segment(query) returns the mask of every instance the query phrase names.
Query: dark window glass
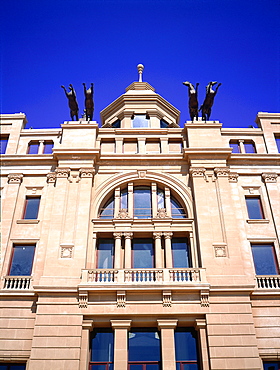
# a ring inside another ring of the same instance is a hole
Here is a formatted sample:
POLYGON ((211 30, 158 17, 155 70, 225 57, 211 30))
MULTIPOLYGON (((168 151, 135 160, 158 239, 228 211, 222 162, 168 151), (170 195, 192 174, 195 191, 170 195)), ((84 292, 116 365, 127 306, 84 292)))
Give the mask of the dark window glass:
POLYGON ((110 219, 114 217, 114 199, 113 197, 109 199, 109 200, 102 209, 101 207, 100 218, 106 219, 110 219))
POLYGON ((23 219, 37 219, 38 215, 40 201, 40 197, 27 197, 25 203, 25 208, 24 212, 23 219))
POLYGON ((143 186, 139 186, 134 188, 134 217, 143 219, 147 218, 151 218, 151 194, 150 187, 143 186))
POLYGON ((44 149, 43 154, 52 154, 53 145, 54 145, 52 141, 46 141, 44 144, 44 149))
POLYGON ((171 196, 171 212, 172 218, 186 218, 186 215, 184 209, 175 198, 171 196))
POLYGON ((34 255, 35 249, 35 245, 17 245, 13 247, 13 252, 12 257, 9 274, 11 276, 31 276, 34 255))
POLYGON ((230 146, 232 149, 232 153, 240 153, 240 147, 238 142, 232 141, 230 142, 230 146))
POLYGON ((38 154, 39 147, 39 143, 37 142, 31 142, 28 147, 28 154, 38 154))
POLYGON ((154 328, 134 328, 136 329, 131 329, 128 335, 128 353, 129 369, 134 370, 141 370, 145 369, 150 370, 159 370, 160 368, 161 355, 160 344, 160 336, 158 330, 154 328))
POLYGON ((8 137, 1 137, 0 142, 0 154, 4 154, 6 153, 6 149, 8 142, 8 137))
POLYGON ((247 153, 256 153, 256 151, 255 146, 253 142, 244 142, 244 146, 246 154, 247 153))
POLYGON ((132 255, 133 259, 132 264, 133 268, 153 268, 154 266, 154 251, 153 240, 151 239, 133 239, 132 247, 133 251, 132 255))
POLYGON ((185 238, 172 238, 172 246, 173 266, 175 268, 186 268, 191 267, 191 262, 189 249, 187 241, 185 238))
POLYGON ((279 154, 280 152, 280 136, 276 135, 275 138, 276 143, 278 150, 279 154))
POLYGON ((120 128, 121 126, 121 122, 122 121, 119 120, 115 121, 112 125, 113 128, 120 128))
POLYGON ((178 328, 174 331, 175 341, 175 346, 176 366, 176 370, 188 369, 189 370, 198 370, 198 366, 197 343, 197 338, 195 330, 191 328, 178 328))
POLYGON ((252 251, 254 263, 255 267, 256 275, 278 275, 279 271, 275 254, 274 246, 270 244, 252 244, 252 251))
POLYGON ((160 128, 168 128, 169 126, 169 125, 166 121, 162 120, 160 120, 160 128))
POLYGON ((263 219, 264 217, 263 211, 260 198, 258 197, 246 197, 246 202, 248 213, 249 219, 263 219))
POLYGON ((91 336, 91 351, 90 366, 90 370, 113 370, 114 348, 114 335, 111 329, 98 329, 94 330, 91 336))
POLYGON ((280 368, 280 362, 274 361, 272 362, 265 362, 263 363, 264 367, 264 370, 279 370, 280 368))
POLYGON ((145 115, 135 115, 132 120, 132 127, 134 128, 149 127, 149 120, 147 116, 145 115))
POLYGON ((105 268, 103 269, 109 268, 113 268, 114 245, 114 240, 112 239, 99 239, 97 251, 97 268, 105 268))
POLYGON ((120 208, 122 209, 126 209, 127 211, 128 207, 128 193, 127 189, 125 189, 121 191, 121 206, 120 208))
POLYGON ((8 364, 2 363, 4 364, 0 364, 0 370, 25 370, 26 368, 26 364, 14 364, 10 363, 8 364))
POLYGON ((158 189, 157 192, 157 197, 158 209, 166 208, 165 207, 165 195, 163 190, 158 189))

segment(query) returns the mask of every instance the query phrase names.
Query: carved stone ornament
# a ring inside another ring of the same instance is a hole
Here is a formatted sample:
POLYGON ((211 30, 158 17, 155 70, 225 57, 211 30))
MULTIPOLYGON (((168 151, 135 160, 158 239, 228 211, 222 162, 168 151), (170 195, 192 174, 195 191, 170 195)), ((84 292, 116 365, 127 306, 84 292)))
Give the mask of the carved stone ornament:
POLYGON ((117 306, 118 308, 125 307, 126 305, 126 292, 124 291, 117 291, 117 306))
POLYGON ((61 246, 60 257, 61 258, 72 258, 73 254, 73 251, 74 247, 72 246, 61 246))
POLYGON ((172 305, 172 295, 171 291, 163 291, 162 294, 162 303, 163 307, 171 307, 172 305))
POLYGON ((123 235, 125 238, 126 239, 132 239, 133 235, 133 233, 131 232, 124 232, 123 235))
POLYGON ((209 307, 209 291, 205 291, 203 289, 200 293, 200 299, 201 307, 209 307))
POLYGON ((226 251, 226 247, 222 245, 220 246, 214 246, 215 253, 215 257, 225 257, 227 256, 226 251))
POLYGON ((164 232, 163 235, 165 239, 172 239, 170 238, 174 235, 173 234, 172 232, 164 232))
POLYGON ((191 168, 190 169, 190 173, 192 176, 193 177, 204 177, 205 175, 206 169, 202 167, 197 168, 193 167, 191 168))
POLYGON ((229 182, 236 183, 238 182, 238 177, 240 176, 236 173, 229 173, 229 177, 228 178, 229 182))
POLYGON ((120 232, 117 232, 113 233, 114 238, 116 239, 120 239, 122 237, 122 233, 120 232))
POLYGON ((275 173, 264 173, 263 172, 262 177, 265 183, 276 183, 277 181, 277 177, 279 176, 275 173))
POLYGON ((86 293, 82 293, 80 294, 79 295, 79 308, 87 308, 88 306, 88 294, 86 293))
POLYGON ((119 219, 125 219, 129 218, 129 217, 128 213, 126 209, 120 209, 117 217, 119 219))
POLYGON ((57 174, 55 172, 51 172, 47 174, 47 183, 55 183, 56 181, 57 174))
POLYGON ((146 178, 146 171, 138 171, 138 174, 139 178, 146 178))
POLYGON ((57 178, 68 178, 68 177, 70 173, 70 169, 68 168, 56 168, 55 173, 57 174, 57 178))
POLYGON ((163 232, 154 232, 153 234, 153 238, 156 239, 161 239, 162 233, 163 232))
POLYGON ((214 173, 215 173, 217 177, 225 177, 229 176, 230 171, 228 167, 222 167, 220 168, 214 168, 214 173))
POLYGON ((9 174, 8 177, 8 183, 11 184, 19 184, 21 183, 23 178, 23 174, 17 173, 13 173, 15 174, 9 174))
POLYGON ((159 219, 165 218, 169 217, 168 216, 165 208, 159 208, 157 212, 157 214, 156 218, 161 218, 159 219))
POLYGON ((80 177, 83 178, 92 178, 94 176, 95 172, 96 171, 92 168, 81 168, 79 171, 80 177))

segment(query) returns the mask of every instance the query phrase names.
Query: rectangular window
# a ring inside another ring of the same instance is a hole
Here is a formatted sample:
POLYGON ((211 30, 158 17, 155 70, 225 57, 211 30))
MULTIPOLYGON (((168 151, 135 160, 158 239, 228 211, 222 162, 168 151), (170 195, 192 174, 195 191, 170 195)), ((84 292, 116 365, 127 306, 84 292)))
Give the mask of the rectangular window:
POLYGON ((245 141, 244 144, 244 148, 246 153, 256 153, 256 150, 255 145, 253 141, 245 141))
POLYGON ((99 239, 97 250, 97 268, 102 269, 109 269, 113 268, 114 248, 114 239, 99 239))
POLYGON ((52 154, 53 146, 53 144, 54 146, 53 141, 47 141, 45 142, 44 143, 44 147, 43 154, 52 154))
POLYGON ((132 248, 132 264, 133 268, 153 268, 154 266, 154 249, 153 240, 151 239, 145 238, 147 239, 133 239, 132 248))
POLYGON ((135 115, 132 119, 132 127, 135 128, 144 128, 149 127, 149 118, 145 115, 144 115, 138 114, 140 115, 135 115))
POLYGON ((1 136, 0 143, 0 154, 4 154, 6 153, 6 149, 8 142, 8 136, 1 136))
POLYGON ((24 210, 23 219, 37 219, 38 215, 39 208, 40 202, 41 197, 26 197, 24 210))
POLYGON ((174 331, 175 343, 176 369, 177 370, 188 370, 186 369, 195 370, 199 369, 198 359, 197 342, 197 336, 195 330, 191 328, 178 328, 174 331))
POLYGON ((128 370, 161 370, 161 352, 160 335, 159 331, 155 328, 135 328, 131 329, 128 335, 128 370))
POLYGON ((251 245, 253 257, 256 274, 257 275, 278 275, 279 273, 279 269, 277 263, 274 247, 272 244, 253 244, 251 245))
POLYGON ((30 276, 32 271, 33 262, 35 250, 35 245, 14 245, 13 248, 11 262, 9 272, 9 276, 30 276))
POLYGON ((108 328, 101 328, 99 329, 95 329, 91 335, 91 351, 89 369, 92 370, 113 370, 114 352, 114 334, 112 330, 108 328))
POLYGON ((184 238, 172 238, 172 247, 173 267, 176 268, 187 268, 191 267, 191 261, 189 247, 186 239, 184 238))
POLYGON ((275 140, 277 147, 279 154, 280 152, 280 135, 275 135, 275 140))
POLYGON ((271 361, 273 362, 264 362, 263 365, 264 370, 280 370, 280 362, 276 361, 271 361))
POLYGON ((261 201, 259 196, 255 197, 257 196, 252 197, 246 196, 246 202, 249 219, 264 219, 264 215, 262 206, 261 201))
POLYGON ((0 370, 25 370, 26 368, 26 364, 20 363, 0 363, 0 370))
POLYGON ((30 142, 28 148, 28 150, 27 154, 38 154, 39 146, 39 142, 30 142))
POLYGON ((239 142, 235 141, 230 141, 230 146, 232 149, 232 153, 240 153, 241 151, 240 152, 240 147, 239 142))

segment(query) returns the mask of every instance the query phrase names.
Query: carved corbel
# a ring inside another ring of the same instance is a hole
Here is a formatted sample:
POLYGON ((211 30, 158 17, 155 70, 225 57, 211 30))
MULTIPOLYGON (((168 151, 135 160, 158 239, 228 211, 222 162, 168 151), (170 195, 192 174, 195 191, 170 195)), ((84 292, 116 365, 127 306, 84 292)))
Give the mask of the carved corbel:
POLYGON ((162 303, 163 307, 171 307, 172 305, 172 295, 171 291, 163 291, 162 294, 162 303))
POLYGON ((217 178, 218 177, 228 177, 230 173, 230 171, 228 167, 216 167, 218 168, 214 168, 214 172, 217 178))
POLYGON ((68 177, 70 173, 70 169, 68 168, 57 168, 55 169, 56 177, 59 178, 68 178, 68 177))
POLYGON ((118 308, 123 307, 127 306, 126 305, 126 292, 124 291, 117 291, 117 306, 118 308))
POLYGON ((120 209, 117 217, 119 219, 125 219, 129 218, 128 212, 127 209, 120 209))
POLYGON ((9 174, 8 177, 8 184, 21 184, 23 178, 23 174, 19 173, 12 173, 14 174, 9 174))
POLYGON ((200 177, 204 178, 205 181, 208 181, 208 178, 206 173, 206 169, 203 167, 191 167, 189 171, 191 176, 194 178, 195 177, 200 177))
POLYGON ((228 178, 229 182, 233 183, 237 183, 238 182, 238 178, 240 176, 236 173, 234 172, 230 172, 228 178))
POLYGON ((267 183, 276 183, 277 181, 277 177, 279 176, 275 173, 263 173, 262 176, 264 182, 267 183))
POLYGON ((93 178, 93 177, 95 174, 95 169, 91 168, 81 168, 79 171, 79 176, 82 178, 93 178))
POLYGON ((55 183, 56 181, 57 173, 53 172, 51 172, 47 174, 47 183, 55 183))
POLYGON ((80 293, 79 296, 79 308, 87 308, 88 306, 88 293, 86 292, 82 293, 80 293))
POLYGON ((209 307, 209 291, 207 290, 201 290, 200 295, 200 299, 201 307, 209 307))

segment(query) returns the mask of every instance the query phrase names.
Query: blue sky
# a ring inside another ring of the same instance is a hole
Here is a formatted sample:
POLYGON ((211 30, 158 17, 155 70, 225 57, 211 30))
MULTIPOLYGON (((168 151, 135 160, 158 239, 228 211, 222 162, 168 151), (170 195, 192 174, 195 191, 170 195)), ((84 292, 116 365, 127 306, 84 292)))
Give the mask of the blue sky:
POLYGON ((88 85, 93 82, 95 86, 95 108, 94 119, 100 123, 99 112, 124 92, 126 87, 138 78, 136 66, 139 62, 145 65, 143 80, 149 82, 159 94, 181 111, 180 126, 189 119, 187 87, 182 85, 182 81, 199 82, 199 103, 203 102, 206 84, 214 80, 222 83, 214 103, 211 119, 221 121, 225 127, 247 127, 253 124, 258 111, 280 112, 280 0, 45 0, 9 0, 2 2, 1 11, 1 113, 23 112, 27 115, 28 127, 38 128, 59 127, 62 122, 70 119, 67 100, 60 86, 72 84, 76 90, 81 114, 84 108, 83 81, 88 85))

